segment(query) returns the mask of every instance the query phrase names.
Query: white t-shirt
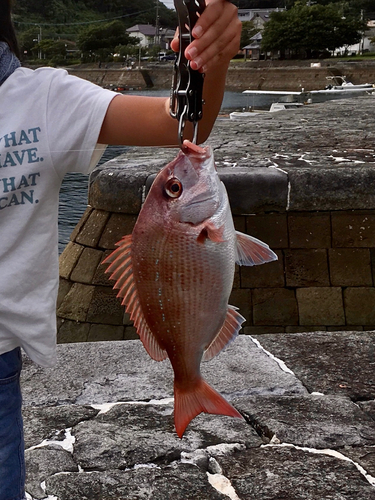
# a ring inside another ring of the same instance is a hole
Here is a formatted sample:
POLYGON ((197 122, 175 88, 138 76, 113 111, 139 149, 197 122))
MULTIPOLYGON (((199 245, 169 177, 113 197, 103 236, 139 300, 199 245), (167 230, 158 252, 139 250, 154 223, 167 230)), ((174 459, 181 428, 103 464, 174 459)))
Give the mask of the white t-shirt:
POLYGON ((96 145, 103 120, 110 102, 116 94, 81 79, 68 75, 67 71, 48 68, 34 70, 19 68, 0 86, 0 355, 21 345, 31 359, 43 366, 53 366, 56 356, 56 299, 58 287, 58 211, 59 191, 64 175, 73 171, 88 173, 100 157, 105 145, 96 145))

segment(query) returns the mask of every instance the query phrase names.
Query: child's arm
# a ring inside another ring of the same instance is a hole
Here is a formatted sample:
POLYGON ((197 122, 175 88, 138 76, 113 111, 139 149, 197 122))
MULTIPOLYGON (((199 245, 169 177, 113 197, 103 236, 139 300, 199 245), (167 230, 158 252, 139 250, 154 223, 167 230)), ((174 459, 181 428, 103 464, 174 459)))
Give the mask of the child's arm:
MULTIPOLYGON (((186 56, 191 62, 191 67, 205 73, 203 96, 205 103, 203 110, 203 117, 199 124, 198 143, 205 142, 212 128, 220 108, 224 92, 226 75, 230 60, 238 52, 241 29, 241 23, 238 18, 237 8, 226 0, 206 0, 207 7, 198 21, 192 33, 197 38, 186 48, 186 56)), ((105 144, 121 144, 145 146, 176 146, 178 142, 178 121, 169 116, 169 99, 135 96, 118 95, 112 100, 103 123, 98 142, 105 144)), ((185 130, 185 138, 189 137, 191 124, 187 122, 185 130)), ((178 50, 178 39, 176 38, 171 45, 174 50, 178 50)))

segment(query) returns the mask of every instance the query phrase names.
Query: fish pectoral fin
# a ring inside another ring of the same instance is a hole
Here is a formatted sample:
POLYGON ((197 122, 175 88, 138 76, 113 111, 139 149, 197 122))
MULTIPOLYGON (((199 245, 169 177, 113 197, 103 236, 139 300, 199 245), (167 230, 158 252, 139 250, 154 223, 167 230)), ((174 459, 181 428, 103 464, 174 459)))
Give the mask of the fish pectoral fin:
POLYGON ((206 222, 208 223, 205 223, 197 239, 197 243, 204 244, 207 238, 213 242, 218 243, 221 243, 227 241, 223 239, 223 235, 225 226, 223 224, 222 226, 218 228, 211 222, 206 222))
POLYGON ((239 418, 243 418, 241 414, 215 390, 201 378, 198 382, 188 389, 180 389, 175 381, 174 390, 174 397, 175 401, 174 410, 174 417, 176 432, 181 439, 188 425, 197 415, 203 412, 211 414, 225 415, 239 418))
POLYGON ((252 266, 274 261, 278 259, 277 255, 271 250, 267 244, 249 235, 236 231, 237 241, 237 250, 236 263, 240 265, 252 266))
POLYGON ((131 319, 144 346, 151 358, 157 361, 162 361, 168 357, 167 352, 161 348, 149 327, 142 311, 137 292, 134 280, 131 258, 131 235, 127 235, 117 244, 118 248, 111 253, 103 262, 103 264, 110 264, 106 270, 106 273, 111 273, 110 278, 115 280, 114 288, 119 290, 117 297, 123 298, 122 305, 126 305, 126 310, 129 314, 131 319))
POLYGON ((226 318, 222 327, 217 335, 205 351, 203 355, 203 361, 207 361, 211 359, 224 349, 227 346, 237 337, 242 324, 246 320, 238 311, 234 306, 228 305, 228 309, 226 318))
MULTIPOLYGON (((116 243, 117 248, 106 257, 102 262, 103 265, 109 264, 105 272, 108 273, 112 273, 116 270, 118 270, 120 262, 122 263, 130 256, 130 252, 132 240, 132 234, 123 237, 120 241, 116 243)), ((109 279, 117 279, 111 277, 109 279)))

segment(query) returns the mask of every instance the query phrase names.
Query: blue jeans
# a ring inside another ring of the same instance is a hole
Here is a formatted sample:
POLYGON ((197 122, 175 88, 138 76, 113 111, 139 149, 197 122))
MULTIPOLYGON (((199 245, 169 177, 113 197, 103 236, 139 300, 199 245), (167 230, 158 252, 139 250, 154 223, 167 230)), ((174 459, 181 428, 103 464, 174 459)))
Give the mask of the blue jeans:
POLYGON ((22 364, 21 353, 19 347, 0 356, 0 500, 23 500, 25 497, 24 489, 25 485, 25 473, 24 450, 23 425, 21 411, 22 401, 20 385, 20 375, 22 364))

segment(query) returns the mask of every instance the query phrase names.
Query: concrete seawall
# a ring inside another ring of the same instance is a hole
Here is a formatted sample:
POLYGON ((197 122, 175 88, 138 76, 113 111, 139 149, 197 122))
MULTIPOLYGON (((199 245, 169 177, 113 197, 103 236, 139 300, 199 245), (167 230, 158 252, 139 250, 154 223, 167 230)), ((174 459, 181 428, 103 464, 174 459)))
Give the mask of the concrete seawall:
MULTIPOLYGON (((265 61, 257 63, 247 63, 232 65, 228 72, 226 86, 228 90, 242 91, 247 89, 256 90, 285 90, 296 91, 302 88, 306 90, 323 89, 327 84, 326 76, 345 75, 348 80, 355 84, 375 82, 375 64, 360 62, 356 63, 322 62, 320 67, 310 67, 310 62, 297 62, 289 63, 273 61, 265 61)), ((157 88, 169 88, 172 80, 172 64, 160 65, 147 65, 141 70, 129 70, 113 65, 106 69, 80 68, 68 68, 69 72, 99 85, 107 87, 112 86, 142 88, 150 87, 157 88)))

